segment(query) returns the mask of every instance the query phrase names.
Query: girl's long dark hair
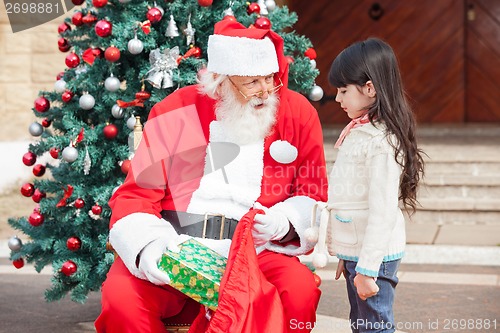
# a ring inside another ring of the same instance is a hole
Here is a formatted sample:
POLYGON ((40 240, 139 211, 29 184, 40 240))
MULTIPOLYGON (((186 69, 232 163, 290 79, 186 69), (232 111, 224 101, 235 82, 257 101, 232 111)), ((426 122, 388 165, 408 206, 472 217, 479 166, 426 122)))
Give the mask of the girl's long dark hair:
POLYGON ((380 39, 372 38, 353 44, 341 52, 334 61, 329 72, 329 81, 332 86, 339 88, 352 84, 363 87, 370 79, 375 87, 376 99, 373 105, 368 106, 368 116, 371 123, 382 122, 386 127, 388 132, 394 134, 398 142, 389 141, 395 150, 396 161, 403 169, 400 181, 400 191, 399 198, 405 206, 415 212, 417 204, 417 191, 419 182, 424 173, 424 162, 422 156, 423 152, 417 147, 415 131, 416 123, 413 112, 406 99, 396 57, 391 47, 380 39))

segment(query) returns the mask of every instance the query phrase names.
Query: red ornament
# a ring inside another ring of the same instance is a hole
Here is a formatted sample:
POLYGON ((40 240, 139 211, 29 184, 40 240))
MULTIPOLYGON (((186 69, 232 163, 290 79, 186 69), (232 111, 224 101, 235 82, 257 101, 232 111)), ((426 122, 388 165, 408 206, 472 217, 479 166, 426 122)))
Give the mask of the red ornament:
POLYGON ((69 237, 67 241, 67 248, 71 251, 76 251, 80 249, 82 244, 80 239, 77 237, 69 237))
POLYGON ((256 13, 254 14, 259 14, 260 12, 260 8, 259 4, 254 2, 255 3, 250 3, 247 8, 247 13, 250 15, 256 13))
POLYGON ((29 216, 28 221, 32 226, 36 227, 41 225, 44 221, 44 217, 39 211, 35 211, 29 216))
POLYGON ((151 96, 151 94, 143 89, 135 94, 136 99, 143 101, 149 99, 151 96))
POLYGON ((94 62, 96 58, 102 58, 103 56, 103 51, 99 48, 88 48, 83 52, 82 57, 83 60, 90 65, 92 65, 94 62))
POLYGON ((51 121, 47 118, 44 118, 41 123, 43 127, 47 128, 51 125, 51 121))
POLYGON ((77 271, 77 266, 73 261, 69 260, 62 264, 61 271, 62 273, 67 276, 71 276, 73 274, 77 271))
POLYGON ((56 80, 58 80, 63 79, 64 75, 64 72, 59 72, 57 76, 56 75, 56 80))
POLYGON ((32 197, 32 199, 35 203, 39 203, 40 201, 46 197, 46 194, 38 189, 36 189, 32 197))
POLYGON ((21 188, 21 194, 26 197, 30 197, 34 194, 35 188, 33 184, 31 183, 25 183, 21 188))
POLYGON ((76 55, 73 51, 66 56, 65 62, 66 64, 69 68, 74 68, 78 66, 80 63, 80 59, 77 54, 76 55))
POLYGON ((96 215, 100 215, 102 212, 102 207, 96 203, 93 207, 92 205, 92 213, 96 215))
POLYGON ((119 60, 120 58, 120 50, 112 45, 105 50, 104 56, 106 59, 107 60, 111 62, 115 62, 119 60))
POLYGON ((71 30, 71 26, 65 22, 61 23, 58 27, 58 33, 61 34, 66 33, 64 32, 69 31, 71 30))
POLYGON ((79 198, 76 199, 74 204, 75 208, 80 209, 84 207, 85 205, 85 203, 83 199, 79 198))
POLYGON ((27 166, 31 166, 35 164, 37 157, 33 152, 28 152, 24 154, 22 159, 23 163, 27 166))
POLYGON ((108 2, 107 0, 92 0, 92 2, 93 6, 97 8, 101 8, 105 6, 108 2))
POLYGON ((63 93, 62 93, 61 97, 63 102, 67 103, 70 102, 74 95, 71 91, 67 90, 63 93))
POLYGON ((124 160, 121 165, 121 168, 122 174, 123 172, 126 176, 128 173, 130 168, 131 162, 130 160, 124 160))
POLYGON ((64 38, 62 37, 58 39, 58 47, 61 52, 67 52, 71 47, 71 46, 66 38, 64 38))
POLYGON ((24 259, 22 258, 21 258, 14 260, 12 263, 14 266, 15 267, 18 269, 22 268, 24 265, 24 259))
POLYGON ((38 177, 40 177, 44 175, 46 170, 46 167, 44 165, 40 164, 36 164, 33 168, 33 174, 38 177))
POLYGON ((95 24, 95 31, 97 35, 104 38, 110 36, 112 33, 112 25, 109 21, 105 20, 101 20, 95 24))
POLYGON ((54 147, 52 147, 49 151, 50 155, 55 159, 56 159, 60 156, 59 155, 60 150, 58 148, 54 147))
POLYGON ((50 106, 50 103, 48 99, 43 96, 41 96, 37 98, 34 103, 34 107, 36 111, 43 113, 49 110, 50 106))
POLYGON ((87 25, 91 25, 97 21, 97 17, 89 12, 82 18, 82 22, 87 25))
POLYGON ((72 17, 72 22, 75 26, 79 26, 83 25, 83 16, 82 12, 78 12, 78 11, 74 13, 72 17))
POLYGON ((317 55, 316 52, 313 48, 309 48, 304 52, 304 56, 305 56, 312 60, 316 59, 317 55))
POLYGON ((213 0, 198 0, 199 5, 205 7, 211 6, 213 2, 213 0))
POLYGON ((103 133, 106 139, 111 140, 115 138, 118 134, 118 127, 114 124, 108 124, 110 125, 106 125, 103 129, 103 133))
POLYGON ((86 1, 84 0, 71 0, 74 5, 80 5, 84 3, 86 1))
POLYGON ((286 60, 287 60, 288 64, 290 64, 294 63, 294 58, 291 56, 285 56, 286 60))
POLYGON ((162 13, 158 8, 154 7, 148 10, 146 14, 147 19, 153 24, 159 22, 162 18, 162 13))
POLYGON ((320 286, 322 282, 321 278, 318 275, 314 273, 313 275, 314 277, 315 282, 317 287, 321 287, 320 286))
POLYGON ((257 18, 257 19, 255 22, 255 27, 261 29, 271 29, 271 24, 270 20, 266 17, 260 16, 262 17, 257 18))

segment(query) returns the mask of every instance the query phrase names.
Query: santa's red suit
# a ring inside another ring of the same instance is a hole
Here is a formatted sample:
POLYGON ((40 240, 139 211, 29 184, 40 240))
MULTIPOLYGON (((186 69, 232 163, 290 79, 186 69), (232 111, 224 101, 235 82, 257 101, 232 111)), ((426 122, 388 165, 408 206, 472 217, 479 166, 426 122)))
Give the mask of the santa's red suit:
MULTIPOLYGON (((112 209, 110 241, 119 255, 110 270, 102 289, 102 312, 96 322, 97 332, 164 332, 164 322, 180 323, 192 321, 200 311, 199 304, 167 285, 160 286, 150 283, 138 268, 137 261, 142 249, 172 227, 160 217, 163 210, 174 210, 199 214, 218 213, 238 221, 244 216, 251 227, 253 215, 244 215, 257 203, 286 215, 298 235, 298 240, 289 243, 269 242, 262 247, 250 259, 238 257, 244 251, 248 255, 248 229, 237 231, 239 245, 233 245, 229 257, 233 271, 245 271, 248 277, 228 276, 221 287, 221 294, 225 297, 221 304, 227 313, 214 317, 217 327, 209 327, 210 332, 309 332, 315 321, 315 313, 320 294, 310 270, 295 257, 311 250, 315 244, 306 239, 305 232, 311 223, 310 218, 313 205, 318 201, 326 201, 327 183, 321 126, 317 113, 304 96, 287 89, 287 63, 283 54, 282 39, 271 31, 258 29, 250 34, 262 34, 254 38, 270 37, 275 45, 279 64, 278 75, 285 86, 279 91, 279 104, 276 122, 269 136, 259 142, 238 146, 238 150, 222 164, 213 163, 212 146, 228 140, 215 114, 216 101, 199 92, 199 86, 190 86, 178 90, 154 106, 146 123, 142 140, 124 184, 115 192, 109 203, 112 209), (263 295, 261 300, 272 300, 272 311, 282 312, 282 318, 273 319, 252 308, 259 306, 259 295, 263 295), (235 290, 254 295, 240 298, 235 290), (250 270, 255 268, 261 276, 256 283, 255 271, 250 270), (241 305, 249 300, 254 304, 241 305), (227 286, 228 293, 224 293, 223 286, 227 286), (249 285, 252 280, 258 285, 249 285)), ((205 241, 206 245, 221 253, 228 249, 228 240, 218 241, 205 241)), ((237 24, 226 21, 225 25, 237 24)))

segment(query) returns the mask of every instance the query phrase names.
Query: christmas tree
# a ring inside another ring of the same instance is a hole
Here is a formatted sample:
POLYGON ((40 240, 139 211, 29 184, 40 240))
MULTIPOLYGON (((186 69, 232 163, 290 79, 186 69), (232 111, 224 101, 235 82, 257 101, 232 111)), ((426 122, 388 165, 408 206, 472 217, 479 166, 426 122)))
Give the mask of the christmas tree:
POLYGON ((114 258, 114 254, 106 249, 110 211, 107 202, 115 189, 122 183, 128 170, 131 157, 140 137, 141 123, 145 122, 152 106, 180 87, 196 83, 197 73, 206 63, 206 49, 209 35, 213 33, 213 25, 220 20, 236 20, 246 26, 253 25, 255 29, 270 27, 284 38, 286 54, 290 64, 289 88, 307 95, 313 100, 320 100, 323 91, 313 83, 319 73, 315 67, 315 52, 308 38, 296 34, 291 28, 297 19, 296 14, 270 0, 251 3, 235 0, 178 0, 172 1, 114 0, 71 0, 79 8, 59 26, 59 50, 67 52, 66 67, 57 77, 53 91, 42 91, 34 103, 33 111, 40 120, 30 125, 30 134, 37 138, 23 158, 24 164, 33 168, 34 176, 42 176, 48 168, 51 175, 23 185, 21 193, 35 202, 33 213, 28 217, 9 220, 9 224, 30 237, 24 245, 15 236, 9 240, 13 265, 21 268, 25 261, 34 263, 37 272, 50 263, 53 268, 52 287, 46 291, 46 300, 58 300, 71 291, 71 300, 84 302, 89 291, 98 291, 114 258), (54 160, 46 165, 36 163, 37 158, 48 152, 54 160))

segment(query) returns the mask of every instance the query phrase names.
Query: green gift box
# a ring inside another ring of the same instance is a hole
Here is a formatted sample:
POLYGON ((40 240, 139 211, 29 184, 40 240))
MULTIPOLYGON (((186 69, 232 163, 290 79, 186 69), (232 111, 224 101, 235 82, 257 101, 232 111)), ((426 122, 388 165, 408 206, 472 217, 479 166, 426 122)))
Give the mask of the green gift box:
POLYGON ((158 267, 169 275, 170 279, 170 285, 200 303, 213 310, 217 310, 220 283, 226 266, 227 259, 194 239, 190 239, 178 245, 181 251, 177 253, 168 250, 164 253, 158 265, 158 267))

